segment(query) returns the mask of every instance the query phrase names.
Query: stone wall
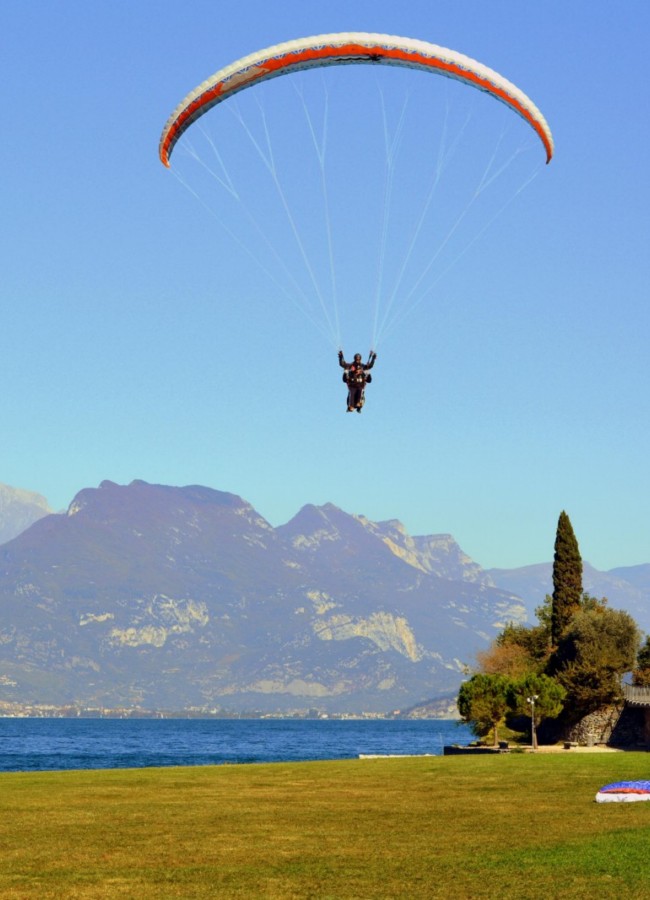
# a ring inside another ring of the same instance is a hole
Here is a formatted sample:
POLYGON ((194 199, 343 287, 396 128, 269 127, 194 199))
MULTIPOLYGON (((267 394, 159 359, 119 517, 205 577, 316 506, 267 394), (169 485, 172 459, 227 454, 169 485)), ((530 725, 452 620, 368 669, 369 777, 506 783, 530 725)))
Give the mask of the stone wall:
POLYGON ((569 730, 566 739, 585 745, 596 744, 608 744, 621 747, 636 747, 650 749, 650 709, 626 705, 622 706, 604 708, 588 715, 569 730))
POLYGON ((623 707, 606 707, 586 716, 569 730, 567 739, 583 745, 608 743, 623 711, 623 707))

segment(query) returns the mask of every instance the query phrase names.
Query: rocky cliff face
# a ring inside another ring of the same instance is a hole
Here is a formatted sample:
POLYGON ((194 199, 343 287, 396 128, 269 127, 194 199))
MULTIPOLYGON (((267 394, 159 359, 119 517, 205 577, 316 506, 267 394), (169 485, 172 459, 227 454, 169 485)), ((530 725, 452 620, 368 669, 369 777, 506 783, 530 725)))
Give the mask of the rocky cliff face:
POLYGON ((180 488, 135 482, 125 487, 105 482, 99 488, 80 491, 65 514, 46 516, 0 550, 0 700, 182 708, 192 706, 279 711, 317 706, 328 711, 390 711, 457 690, 463 667, 509 620, 522 620, 526 612, 516 596, 495 588, 480 568, 465 556, 449 535, 410 537, 398 521, 374 523, 331 506, 306 506, 287 524, 275 529, 241 497, 196 486, 180 488))
POLYGON ((46 499, 39 494, 0 484, 0 545, 12 539, 22 532, 34 522, 51 512, 46 499))

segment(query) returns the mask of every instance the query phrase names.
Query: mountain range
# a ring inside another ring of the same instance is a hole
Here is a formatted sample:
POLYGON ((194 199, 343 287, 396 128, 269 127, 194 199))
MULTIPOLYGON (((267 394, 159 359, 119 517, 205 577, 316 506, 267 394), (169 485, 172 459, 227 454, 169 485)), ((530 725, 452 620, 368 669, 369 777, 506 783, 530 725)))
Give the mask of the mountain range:
MULTIPOLYGON (((316 708, 324 712, 388 712, 455 695, 467 664, 510 621, 526 621, 549 590, 551 564, 514 570, 484 570, 463 552, 451 535, 410 536, 398 520, 374 522, 331 505, 303 507, 288 523, 274 528, 244 498, 200 486, 174 487, 136 481, 123 486, 109 482, 79 492, 65 513, 45 514, 0 547, 0 702, 67 704, 101 707, 189 708, 282 713, 316 708)), ((644 625, 629 602, 631 598, 647 624, 650 565, 603 573, 586 570, 594 584, 606 584, 611 604, 625 607, 644 625)))
MULTIPOLYGON (((593 596, 600 598, 605 597, 613 608, 623 609, 629 612, 644 632, 650 632, 650 564, 642 564, 635 566, 614 568, 605 572, 597 570, 587 562, 583 562, 583 590, 593 596)), ((546 595, 552 593, 552 574, 553 564, 549 562, 509 570, 503 569, 487 569, 486 573, 492 583, 525 599, 525 603, 529 619, 534 620, 535 609, 542 604, 546 595)))

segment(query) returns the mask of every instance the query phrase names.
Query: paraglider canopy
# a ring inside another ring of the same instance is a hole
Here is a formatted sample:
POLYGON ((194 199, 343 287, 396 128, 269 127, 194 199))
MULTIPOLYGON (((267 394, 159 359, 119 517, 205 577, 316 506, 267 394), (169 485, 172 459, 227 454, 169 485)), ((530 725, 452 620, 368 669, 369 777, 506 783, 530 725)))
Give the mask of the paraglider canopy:
POLYGON ((282 295, 337 348, 341 346, 343 329, 370 327, 369 346, 375 348, 427 298, 440 295, 439 283, 541 169, 540 140, 548 163, 555 152, 551 132, 539 109, 518 87, 474 59, 425 41, 364 31, 300 38, 257 51, 222 68, 190 92, 167 119, 158 147, 161 161, 264 276, 274 296, 282 295), (383 67, 370 72, 328 69, 327 78, 314 78, 311 69, 362 63, 383 67), (224 100, 231 100, 209 124, 198 119, 224 100), (261 82, 294 73, 294 77, 266 92, 261 82), (500 101, 499 105, 477 102, 479 91, 500 101), (445 76, 444 80, 419 77, 420 71, 445 76), (370 98, 369 83, 376 87, 376 103, 370 98), (405 87, 401 110, 395 101, 405 87), (361 229, 356 223, 360 215, 368 223, 361 229))
POLYGON ((616 782, 603 786, 596 795, 596 802, 625 802, 650 801, 650 781, 644 780, 640 781, 628 781, 616 782))
POLYGON ((544 144, 548 164, 552 158, 554 149, 553 140, 548 124, 536 106, 520 89, 493 70, 462 54, 424 41, 394 36, 361 32, 317 35, 285 42, 249 55, 219 70, 187 95, 168 119, 160 140, 159 153, 162 163, 168 167, 174 146, 186 129, 209 109, 236 93, 262 81, 302 69, 339 64, 370 63, 404 66, 435 73, 464 82, 490 94, 511 108, 530 124, 544 144))

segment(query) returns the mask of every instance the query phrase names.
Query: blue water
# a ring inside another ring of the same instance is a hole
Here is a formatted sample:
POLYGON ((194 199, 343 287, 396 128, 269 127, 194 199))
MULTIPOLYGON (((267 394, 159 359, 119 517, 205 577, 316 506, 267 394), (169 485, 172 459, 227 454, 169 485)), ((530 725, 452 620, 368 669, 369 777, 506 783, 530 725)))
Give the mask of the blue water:
POLYGON ((473 738, 468 726, 448 720, 302 720, 285 719, 247 720, 223 719, 54 719, 0 718, 0 771, 54 770, 276 762, 355 758, 362 754, 442 754, 444 744, 468 742, 473 738))

